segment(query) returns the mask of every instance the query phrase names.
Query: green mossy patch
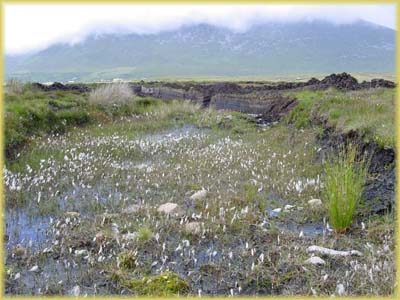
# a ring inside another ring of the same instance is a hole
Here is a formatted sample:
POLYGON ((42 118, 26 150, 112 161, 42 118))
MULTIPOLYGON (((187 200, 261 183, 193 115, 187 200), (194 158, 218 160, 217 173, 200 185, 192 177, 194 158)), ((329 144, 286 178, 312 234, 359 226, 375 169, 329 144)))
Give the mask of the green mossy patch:
POLYGON ((122 281, 122 285, 134 291, 137 295, 144 296, 164 296, 183 295, 188 294, 190 290, 190 286, 188 282, 180 277, 176 274, 171 272, 167 272, 159 275, 150 276, 146 276, 140 279, 130 279, 122 281))

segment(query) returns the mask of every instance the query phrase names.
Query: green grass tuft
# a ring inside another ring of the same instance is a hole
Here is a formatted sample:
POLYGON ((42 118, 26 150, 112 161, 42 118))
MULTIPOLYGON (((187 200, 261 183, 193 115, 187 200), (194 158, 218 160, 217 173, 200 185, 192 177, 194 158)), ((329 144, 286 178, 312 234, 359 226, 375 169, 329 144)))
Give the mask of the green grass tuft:
POLYGON ((145 227, 141 227, 138 231, 138 241, 141 243, 143 243, 149 240, 152 236, 152 232, 149 228, 145 227))
POLYGON ((346 147, 343 147, 338 156, 335 158, 328 161, 325 166, 326 175, 324 184, 323 195, 327 201, 330 223, 333 228, 338 232, 344 232, 352 223, 357 205, 360 199, 368 169, 369 163, 365 155, 358 161, 358 148, 354 146, 350 145, 346 147))

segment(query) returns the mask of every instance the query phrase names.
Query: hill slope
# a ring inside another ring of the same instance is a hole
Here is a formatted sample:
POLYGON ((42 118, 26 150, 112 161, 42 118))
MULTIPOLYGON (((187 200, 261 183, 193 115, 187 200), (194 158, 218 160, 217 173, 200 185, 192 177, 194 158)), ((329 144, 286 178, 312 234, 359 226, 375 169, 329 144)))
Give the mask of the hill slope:
POLYGON ((337 25, 320 21, 290 23, 271 23, 255 26, 244 32, 233 32, 227 29, 204 24, 184 27, 174 31, 143 35, 136 34, 91 36, 82 43, 73 45, 57 44, 35 54, 18 56, 6 56, 5 66, 6 76, 41 81, 52 80, 95 80, 116 78, 135 79, 156 77, 233 76, 258 76, 327 73, 346 71, 351 72, 394 72, 395 62, 395 31, 391 29, 363 21, 344 25, 337 25))

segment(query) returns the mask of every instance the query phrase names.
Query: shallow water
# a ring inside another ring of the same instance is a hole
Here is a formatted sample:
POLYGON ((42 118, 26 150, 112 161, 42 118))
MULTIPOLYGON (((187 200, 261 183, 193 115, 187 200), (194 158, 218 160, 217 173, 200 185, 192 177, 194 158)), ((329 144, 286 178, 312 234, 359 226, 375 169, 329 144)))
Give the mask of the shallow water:
MULTIPOLYGON (((168 201, 184 201, 185 193, 192 189, 184 187, 186 183, 200 186, 202 179, 198 174, 212 175, 212 180, 205 185, 212 193, 214 189, 219 192, 229 185, 233 194, 240 192, 237 179, 227 179, 224 171, 250 172, 255 165, 254 160, 258 153, 251 152, 253 145, 245 145, 242 140, 233 140, 229 136, 222 138, 212 136, 210 144, 208 139, 208 131, 191 126, 187 126, 139 137, 133 140, 127 139, 123 136, 102 137, 100 145, 119 150, 129 147, 133 152, 124 152, 120 155, 113 156, 113 152, 97 151, 97 140, 90 141, 90 146, 81 146, 84 150, 70 151, 68 163, 64 161, 56 161, 54 170, 72 176, 73 180, 66 180, 59 193, 51 199, 41 199, 54 201, 57 205, 56 213, 49 213, 44 217, 40 216, 36 205, 37 199, 33 199, 24 210, 9 210, 6 215, 8 240, 6 246, 9 250, 17 244, 27 245, 34 256, 38 251, 50 246, 54 239, 53 232, 58 229, 51 225, 50 219, 65 221, 65 212, 79 212, 82 223, 102 213, 120 213, 126 206, 134 204, 158 205, 168 201), (190 164, 186 169, 181 167, 181 158, 189 149, 191 157, 190 164), (90 169, 101 168, 94 180, 84 180, 91 175, 90 169), (136 152, 150 151, 151 155, 129 155, 136 152), (208 168, 213 167, 218 154, 220 162, 212 172, 208 168), (234 165, 234 161, 245 161, 250 157, 247 164, 234 165), (77 171, 71 171, 68 167, 75 163, 78 165, 72 169, 77 171), (175 181, 177 176, 182 176, 183 180, 175 181), (213 187, 222 178, 226 179, 213 187), (227 165, 230 170, 223 170, 227 165), (93 153, 101 153, 97 157, 93 153), (128 186, 136 186, 132 190, 128 186), (248 151, 245 156, 242 151, 248 151), (240 152, 233 153, 234 149, 240 152)), ((189 276, 188 272, 195 274, 190 278, 205 276, 210 276, 203 281, 192 282, 193 287, 202 289, 209 294, 227 293, 212 283, 212 275, 207 275, 207 268, 224 268, 230 251, 235 259, 229 265, 236 273, 249 267, 257 258, 253 252, 251 258, 241 259, 242 254, 251 252, 246 242, 232 239, 232 244, 226 245, 213 238, 207 238, 185 248, 181 251, 173 251, 165 264, 161 265, 161 255, 150 259, 159 261, 151 269, 151 273, 156 274, 171 270, 184 277, 189 276)), ((100 291, 93 287, 94 277, 105 278, 97 274, 93 277, 84 276, 88 270, 87 261, 79 261, 74 252, 70 252, 72 261, 77 260, 76 265, 66 267, 57 257, 48 256, 45 260, 40 262, 41 274, 33 274, 27 271, 31 266, 21 271, 21 282, 28 282, 35 278, 42 280, 46 277, 52 278, 56 281, 55 285, 63 288, 65 293, 79 283, 82 292, 92 293, 100 292, 106 295, 111 289, 100 291), (86 278, 87 285, 80 284, 78 278, 86 278)), ((301 230, 305 236, 313 236, 321 234, 318 226, 311 225, 281 224, 275 223, 281 232, 287 231, 298 234, 301 230)), ((44 284, 43 283, 20 285, 22 293, 31 293, 33 289, 44 284)), ((175 250, 182 241, 173 235, 166 243, 175 250)), ((276 205, 284 205, 287 201, 271 193, 270 197, 276 199, 276 205)), ((187 211, 194 210, 194 203, 189 203, 187 211)), ((226 279, 233 287, 237 279, 226 279)), ((32 198, 39 192, 35 189, 32 198)), ((83 250, 93 246, 82 246, 83 250)), ((275 160, 275 152, 270 160, 275 160)), ((187 204, 178 203, 183 207, 187 204)))
MULTIPOLYGON (((6 248, 10 249, 18 244, 28 246, 34 250, 45 247, 49 227, 51 218, 56 219, 58 214, 48 214, 44 216, 40 214, 35 207, 27 207, 16 209, 7 209, 5 214, 6 228, 6 248)), ((85 187, 75 186, 68 189, 57 196, 57 201, 59 209, 64 212, 71 211, 76 211, 80 213, 82 217, 93 215, 93 209, 92 204, 85 201, 78 201, 87 198, 95 198, 94 205, 98 205, 106 210, 111 209, 127 199, 132 195, 115 190, 114 185, 101 179, 95 187, 85 187)), ((193 126, 187 126, 179 128, 174 128, 160 133, 145 135, 135 140, 161 144, 172 142, 179 142, 185 139, 189 139, 195 136, 202 136, 205 130, 199 129, 193 126)), ((119 161, 111 162, 111 166, 116 169, 127 171, 142 170, 150 171, 153 162, 150 160, 141 161, 125 160, 121 162, 119 161)), ((33 204, 37 199, 32 199, 33 204)))
POLYGON ((43 243, 45 242, 47 236, 46 232, 50 223, 50 217, 36 216, 33 217, 29 215, 21 209, 13 210, 7 209, 5 221, 6 225, 6 231, 5 229, 7 243, 7 247, 15 246, 15 245, 19 244, 32 247, 36 249, 43 243))
POLYGON ((149 135, 145 135, 145 136, 138 139, 138 140, 142 140, 144 141, 162 143, 174 141, 172 142, 178 142, 184 139, 190 138, 194 136, 195 135, 202 134, 206 131, 204 129, 200 129, 194 126, 184 126, 184 127, 172 129, 173 130, 168 130, 158 133, 149 135))
POLYGON ((315 223, 297 224, 293 222, 279 222, 275 223, 275 225, 281 232, 288 232, 296 234, 300 234, 302 232, 304 237, 314 237, 318 235, 325 235, 329 233, 326 229, 323 223, 315 223))

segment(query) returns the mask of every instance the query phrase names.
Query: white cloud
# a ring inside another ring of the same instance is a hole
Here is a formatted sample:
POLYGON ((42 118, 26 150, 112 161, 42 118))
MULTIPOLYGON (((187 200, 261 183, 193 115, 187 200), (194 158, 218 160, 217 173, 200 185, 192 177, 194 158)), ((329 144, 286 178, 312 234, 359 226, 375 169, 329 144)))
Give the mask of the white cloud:
POLYGON ((395 28, 395 5, 227 5, 161 5, 157 4, 149 5, 103 5, 97 4, 93 5, 31 4, 5 4, 5 50, 7 54, 15 54, 45 49, 50 45, 58 42, 75 43, 82 41, 89 35, 93 33, 155 33, 163 30, 174 29, 186 24, 206 23, 230 28, 234 30, 244 31, 253 24, 271 21, 294 21, 302 19, 320 19, 338 23, 348 23, 358 19, 362 19, 388 27, 395 28))

